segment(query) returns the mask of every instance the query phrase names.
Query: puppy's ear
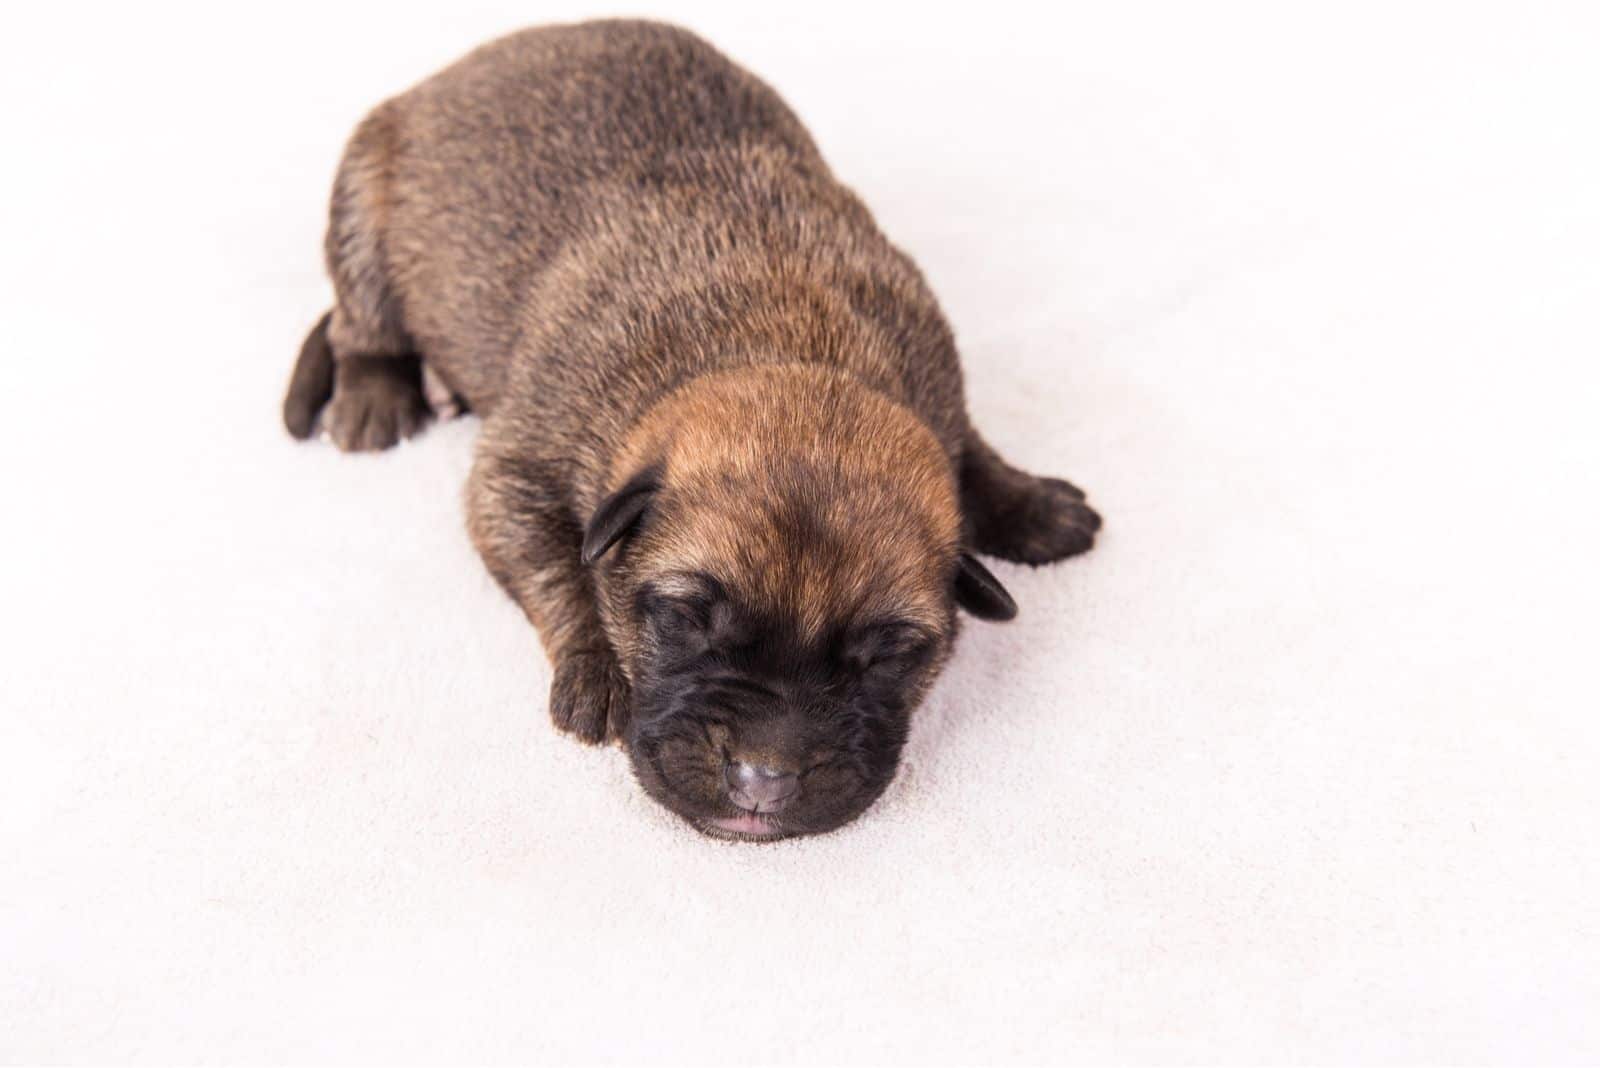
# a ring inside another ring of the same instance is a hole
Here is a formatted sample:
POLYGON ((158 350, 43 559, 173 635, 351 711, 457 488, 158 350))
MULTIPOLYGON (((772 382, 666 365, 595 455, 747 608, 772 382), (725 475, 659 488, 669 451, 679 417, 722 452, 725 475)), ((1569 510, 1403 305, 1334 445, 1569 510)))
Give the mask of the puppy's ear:
POLYGON ((955 598, 960 607, 978 618, 993 621, 1009 621, 1016 616, 1018 609, 1012 597, 994 576, 971 554, 964 551, 958 555, 954 584, 955 598))
POLYGON ((592 564, 633 528, 648 509, 659 486, 658 471, 653 468, 638 473, 624 486, 601 502, 588 523, 582 545, 581 558, 584 565, 592 564))

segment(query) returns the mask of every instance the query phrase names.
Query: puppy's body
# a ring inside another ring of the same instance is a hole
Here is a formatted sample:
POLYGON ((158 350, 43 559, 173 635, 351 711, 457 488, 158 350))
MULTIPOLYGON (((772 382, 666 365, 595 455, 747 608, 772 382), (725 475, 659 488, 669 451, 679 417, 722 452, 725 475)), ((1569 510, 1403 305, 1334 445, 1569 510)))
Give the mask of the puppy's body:
POLYGON ((880 234, 864 206, 833 178, 805 130, 773 91, 686 31, 644 22, 605 22, 527 31, 488 45, 375 111, 354 134, 335 184, 327 251, 338 303, 308 342, 285 408, 291 431, 307 434, 329 386, 318 366, 332 352, 332 397, 322 421, 342 448, 382 448, 421 424, 424 386, 436 409, 462 403, 484 416, 483 434, 467 497, 471 532, 491 571, 534 621, 557 671, 550 704, 557 723, 590 740, 623 736, 646 788, 704 829, 753 834, 822 831, 857 814, 889 782, 908 715, 950 648, 954 602, 995 618, 1010 613, 1009 598, 962 547, 1036 564, 1089 548, 1098 520, 1068 483, 1033 478, 1005 465, 968 425, 951 331, 916 268, 880 234), (756 797, 781 778, 801 785, 769 805, 756 797), (705 681, 738 677, 744 696, 719 696, 705 681), (889 647, 893 678, 869 663, 889 647))

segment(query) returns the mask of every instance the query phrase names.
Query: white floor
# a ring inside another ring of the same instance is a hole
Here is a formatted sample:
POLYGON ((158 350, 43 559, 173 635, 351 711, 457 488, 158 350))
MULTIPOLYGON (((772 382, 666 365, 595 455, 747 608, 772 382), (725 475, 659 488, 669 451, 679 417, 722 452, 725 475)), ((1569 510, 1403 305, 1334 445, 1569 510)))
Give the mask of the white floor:
POLYGON ((291 442, 277 424, 279 395, 301 334, 329 300, 318 257, 324 198, 341 141, 365 108, 496 31, 584 12, 534 4, 58 9, 13 17, 0 49, 8 145, 0 172, 0 313, 7 399, 0 449, 10 505, 0 529, 0 1060, 102 1062, 658 1061, 671 1062, 1594 1062, 1600 1059, 1600 792, 1596 780, 1600 294, 1600 30, 1581 6, 1076 6, 1065 9, 701 6, 665 8, 774 82, 940 292, 963 346, 976 419, 1016 461, 1082 482, 1109 520, 1091 556, 1039 572, 996 565, 1024 608, 1013 625, 973 625, 919 721, 902 776, 868 819, 826 838, 755 849, 696 838, 641 796, 618 753, 581 749, 546 725, 548 671, 529 628, 483 573, 464 536, 458 495, 476 429, 468 419, 374 459, 291 442))

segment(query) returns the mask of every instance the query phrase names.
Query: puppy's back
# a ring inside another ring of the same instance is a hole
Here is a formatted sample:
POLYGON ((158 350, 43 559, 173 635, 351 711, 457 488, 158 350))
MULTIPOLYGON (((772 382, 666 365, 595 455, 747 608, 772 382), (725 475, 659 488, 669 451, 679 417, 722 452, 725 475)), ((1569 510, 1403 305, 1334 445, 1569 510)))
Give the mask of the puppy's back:
POLYGON ((351 142, 341 180, 360 185, 345 198, 370 205, 367 215, 380 215, 387 272, 396 281, 404 324, 428 358, 469 392, 493 392, 492 374, 517 337, 516 314, 535 276, 571 242, 607 223, 599 191, 619 183, 646 191, 691 158, 715 159, 735 145, 776 152, 811 170, 826 170, 811 138, 777 94, 702 40, 677 27, 642 21, 616 20, 531 29, 491 42, 374 111, 351 142))
POLYGON ((649 170, 670 156, 743 140, 784 146, 799 156, 816 156, 810 136, 775 92, 696 35, 672 25, 636 20, 601 20, 576 24, 530 28, 483 45, 402 97, 433 152, 451 145, 478 160, 537 178, 540 195, 570 190, 621 170, 649 170))

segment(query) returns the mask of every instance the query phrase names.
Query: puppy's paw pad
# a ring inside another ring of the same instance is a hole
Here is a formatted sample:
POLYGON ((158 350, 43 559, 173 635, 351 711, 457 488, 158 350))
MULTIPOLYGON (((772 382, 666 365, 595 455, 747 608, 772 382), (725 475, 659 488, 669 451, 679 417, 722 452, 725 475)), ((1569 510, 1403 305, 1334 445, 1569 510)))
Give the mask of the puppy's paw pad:
POLYGON ((464 400, 451 389, 430 365, 424 362, 422 369, 422 388, 426 403, 435 418, 441 421, 447 421, 458 417, 468 409, 464 400))
POLYGON ((626 726, 631 697, 628 683, 610 650, 569 653, 557 665, 550 696, 550 713, 555 726, 589 744, 597 744, 619 737, 626 726))

